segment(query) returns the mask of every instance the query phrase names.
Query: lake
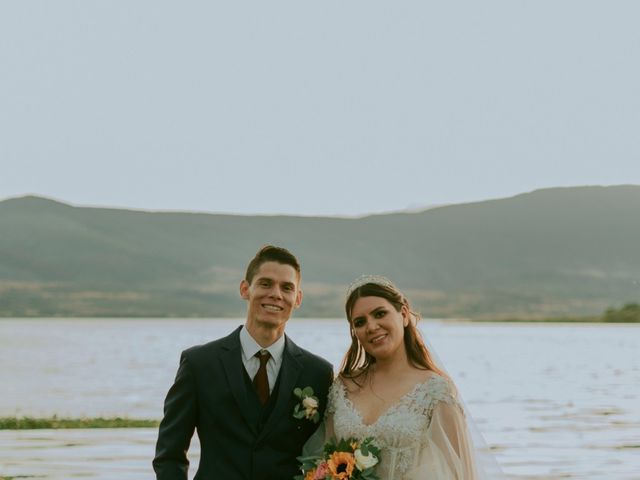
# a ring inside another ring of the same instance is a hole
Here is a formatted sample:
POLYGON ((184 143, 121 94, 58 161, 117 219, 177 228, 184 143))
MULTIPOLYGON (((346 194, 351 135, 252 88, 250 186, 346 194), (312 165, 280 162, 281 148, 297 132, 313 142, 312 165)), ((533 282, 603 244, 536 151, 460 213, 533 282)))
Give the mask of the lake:
MULTIPOLYGON (((640 325, 447 323, 427 320, 420 324, 425 337, 458 386, 476 424, 509 478, 525 480, 577 479, 640 480, 640 325)), ((160 419, 164 397, 173 379, 182 349, 225 335, 243 321, 233 319, 0 319, 0 416, 122 416, 160 419)), ((57 479, 83 477, 96 480, 154 478, 150 465, 156 436, 156 429, 108 429, 100 430, 52 430, 0 431, 0 476, 18 476, 57 479)), ((299 345, 324 356, 337 367, 349 342, 346 321, 331 319, 292 319, 286 330, 299 345)), ((199 446, 194 442, 190 456, 197 462, 199 446)))

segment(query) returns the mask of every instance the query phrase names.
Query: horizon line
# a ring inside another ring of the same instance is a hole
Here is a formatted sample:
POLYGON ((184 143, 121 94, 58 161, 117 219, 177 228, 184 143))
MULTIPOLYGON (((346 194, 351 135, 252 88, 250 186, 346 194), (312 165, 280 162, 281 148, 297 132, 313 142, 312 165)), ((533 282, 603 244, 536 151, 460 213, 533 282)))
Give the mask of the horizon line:
POLYGON ((481 199, 455 202, 427 204, 420 206, 408 206, 403 209, 394 209, 357 214, 307 214, 282 212, 278 213, 256 212, 252 213, 238 212, 225 212, 183 209, 160 209, 112 205, 75 203, 52 196, 34 193, 27 193, 10 196, 0 199, 0 203, 29 198, 33 198, 50 201, 74 208, 85 208, 153 213, 180 213, 202 215, 236 216, 251 217, 290 217, 313 218, 360 219, 375 216, 399 214, 417 214, 440 208, 486 202, 488 201, 503 200, 547 190, 593 188, 640 187, 638 184, 590 184, 583 185, 543 187, 504 196, 500 196, 481 199))

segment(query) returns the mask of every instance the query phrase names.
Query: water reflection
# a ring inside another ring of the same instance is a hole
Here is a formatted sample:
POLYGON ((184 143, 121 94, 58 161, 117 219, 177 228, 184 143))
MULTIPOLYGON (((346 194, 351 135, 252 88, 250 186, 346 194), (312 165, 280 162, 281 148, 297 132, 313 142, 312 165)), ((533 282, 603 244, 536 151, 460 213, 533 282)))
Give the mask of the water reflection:
MULTIPOLYGON (((591 325, 445 324, 426 321, 421 325, 426 337, 456 382, 477 424, 507 473, 518 479, 588 478, 617 480, 639 478, 640 449, 640 358, 640 330, 637 326, 591 325)), ((237 320, 72 319, 37 320, 0 320, 0 383, 5 387, 0 399, 0 415, 118 416, 160 418, 163 398, 172 381, 181 349, 224 335, 241 323, 237 320)), ((0 432, 0 475, 26 475, 52 479, 78 476, 127 479, 152 477, 150 466, 156 432, 148 429, 0 432)), ((298 344, 328 358, 337 368, 349 342, 344 320, 291 320, 287 331, 298 344)), ((192 449, 191 458, 197 461, 197 443, 192 449)))

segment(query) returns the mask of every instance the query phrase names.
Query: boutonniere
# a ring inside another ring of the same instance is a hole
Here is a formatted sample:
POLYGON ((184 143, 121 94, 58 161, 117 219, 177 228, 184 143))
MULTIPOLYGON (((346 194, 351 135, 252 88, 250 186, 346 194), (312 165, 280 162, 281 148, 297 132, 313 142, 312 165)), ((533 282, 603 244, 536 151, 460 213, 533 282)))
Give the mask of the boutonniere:
POLYGON ((319 404, 318 398, 314 396, 314 391, 310 386, 302 388, 296 387, 292 393, 300 400, 294 407, 293 417, 297 419, 306 419, 318 424, 320 417, 318 410, 319 404))

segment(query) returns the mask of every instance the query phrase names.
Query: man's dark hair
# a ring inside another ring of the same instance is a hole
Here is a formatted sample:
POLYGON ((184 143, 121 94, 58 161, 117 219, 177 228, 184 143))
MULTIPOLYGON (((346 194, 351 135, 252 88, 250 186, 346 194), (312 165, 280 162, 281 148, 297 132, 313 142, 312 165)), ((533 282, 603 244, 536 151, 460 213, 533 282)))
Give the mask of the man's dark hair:
POLYGON ((272 261, 285 265, 289 265, 295 269, 299 280, 300 276, 300 266, 298 260, 291 252, 284 248, 271 245, 264 245, 257 253, 248 265, 245 275, 245 280, 250 284, 262 264, 272 261))

